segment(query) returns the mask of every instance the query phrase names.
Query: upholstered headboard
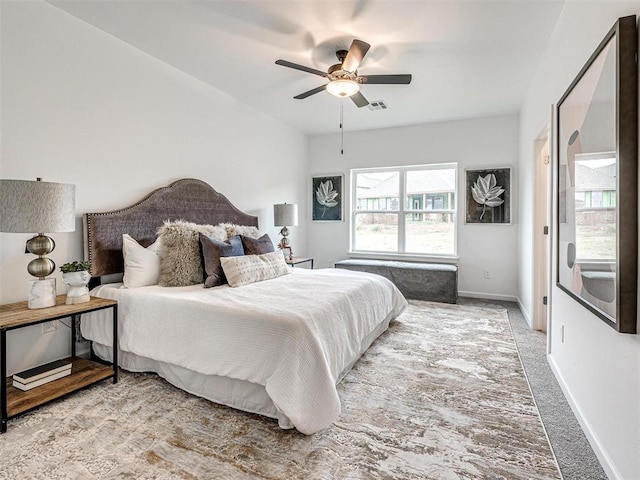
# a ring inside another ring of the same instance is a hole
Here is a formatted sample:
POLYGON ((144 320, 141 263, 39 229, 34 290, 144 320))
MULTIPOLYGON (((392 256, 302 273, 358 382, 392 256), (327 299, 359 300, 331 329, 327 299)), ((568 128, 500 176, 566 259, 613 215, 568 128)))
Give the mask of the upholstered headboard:
POLYGON ((234 223, 240 225, 258 226, 258 217, 244 213, 231 204, 227 198, 213 189, 209 184, 196 179, 181 179, 165 187, 157 189, 132 206, 110 212, 90 213, 84 214, 85 259, 91 261, 91 273, 93 277, 122 273, 124 269, 122 250, 122 234, 127 233, 145 247, 154 242, 157 237, 157 231, 165 220, 182 220, 202 224, 234 223))

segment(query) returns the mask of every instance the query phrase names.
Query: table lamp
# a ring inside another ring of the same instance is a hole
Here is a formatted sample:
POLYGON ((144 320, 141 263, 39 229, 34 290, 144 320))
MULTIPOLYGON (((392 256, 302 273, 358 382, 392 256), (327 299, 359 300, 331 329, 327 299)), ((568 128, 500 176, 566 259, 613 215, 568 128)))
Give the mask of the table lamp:
POLYGON ((274 204, 274 226, 279 226, 283 227, 280 232, 282 237, 278 246, 282 249, 289 248, 289 259, 292 259, 292 251, 290 246, 288 237, 289 233, 287 226, 298 226, 298 208, 297 204, 289 204, 286 203, 282 204, 274 204))
POLYGON ((28 308, 42 308, 56 305, 56 285, 55 278, 47 279, 46 277, 55 271, 55 263, 45 256, 55 249, 55 241, 41 232, 75 232, 75 185, 45 182, 39 178, 35 181, 13 180, 0 179, 0 232, 17 233, 39 233, 26 242, 26 250, 39 257, 29 262, 27 269, 30 274, 40 280, 29 281, 28 308))

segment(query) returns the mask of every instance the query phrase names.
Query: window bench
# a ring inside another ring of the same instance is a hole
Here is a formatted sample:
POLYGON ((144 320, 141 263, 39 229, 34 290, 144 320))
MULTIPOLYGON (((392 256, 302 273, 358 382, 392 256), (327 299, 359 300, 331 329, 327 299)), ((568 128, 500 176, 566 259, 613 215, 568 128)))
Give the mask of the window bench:
POLYGON ((413 299, 449 303, 457 303, 457 266, 446 264, 408 262, 385 260, 355 259, 347 259, 335 263, 336 268, 368 272, 380 275, 393 282, 406 298, 413 299))

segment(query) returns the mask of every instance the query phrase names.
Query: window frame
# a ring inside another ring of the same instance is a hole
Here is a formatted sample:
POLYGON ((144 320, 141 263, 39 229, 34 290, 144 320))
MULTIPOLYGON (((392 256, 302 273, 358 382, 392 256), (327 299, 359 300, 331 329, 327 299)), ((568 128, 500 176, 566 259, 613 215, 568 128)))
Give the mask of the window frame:
POLYGON ((454 262, 458 260, 457 251, 458 209, 459 202, 458 165, 455 161, 446 163, 397 166, 350 169, 349 232, 349 255, 355 257, 397 258, 404 260, 410 259, 423 260, 432 259, 447 262, 454 262), (439 214, 437 213, 451 214, 454 222, 453 243, 453 253, 449 254, 406 252, 406 218, 408 214, 439 214), (426 201, 421 209, 415 209, 407 208, 406 203, 407 194, 406 189, 406 179, 407 173, 413 171, 437 170, 454 169, 454 186, 455 184, 453 208, 427 210, 426 201), (370 250, 358 250, 354 248, 356 241, 356 226, 357 215, 362 213, 383 214, 390 214, 397 215, 398 221, 398 234, 396 251, 370 250), (398 191, 398 210, 366 209, 357 210, 357 188, 356 183, 358 174, 375 173, 385 173, 388 172, 398 172, 398 191))

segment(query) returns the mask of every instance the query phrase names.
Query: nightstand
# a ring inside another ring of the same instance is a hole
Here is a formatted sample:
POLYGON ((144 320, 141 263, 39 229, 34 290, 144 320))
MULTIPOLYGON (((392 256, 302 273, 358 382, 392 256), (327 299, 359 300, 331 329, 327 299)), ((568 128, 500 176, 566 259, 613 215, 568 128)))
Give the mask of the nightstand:
POLYGON ((296 265, 308 262, 310 262, 310 268, 313 269, 314 262, 314 258, 298 257, 293 257, 292 259, 286 258, 285 259, 286 263, 289 265, 293 267, 296 265))
POLYGON ((0 433, 6 433, 8 420, 46 403, 111 377, 114 383, 118 382, 117 359, 117 301, 93 297, 88 302, 71 305, 65 305, 66 295, 59 295, 55 306, 39 309, 28 309, 26 301, 10 304, 0 305, 0 404, 1 416, 0 433), (7 340, 5 335, 8 331, 61 319, 71 317, 71 356, 66 359, 73 363, 71 374, 27 391, 23 391, 13 387, 12 379, 6 377, 7 340), (109 308, 113 310, 113 364, 107 364, 76 357, 75 344, 76 322, 82 314, 109 308))

